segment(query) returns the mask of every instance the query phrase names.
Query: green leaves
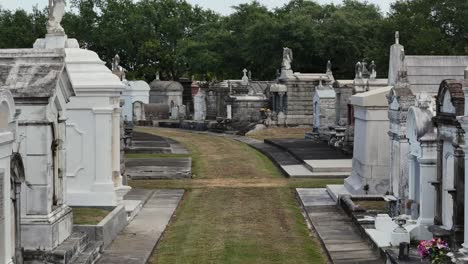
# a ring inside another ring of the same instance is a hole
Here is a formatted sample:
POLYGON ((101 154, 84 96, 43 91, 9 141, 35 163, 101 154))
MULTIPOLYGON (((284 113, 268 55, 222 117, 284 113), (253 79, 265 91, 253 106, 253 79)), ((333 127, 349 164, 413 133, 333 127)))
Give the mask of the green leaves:
MULTIPOLYGON (((109 64, 116 53, 120 54, 122 65, 129 71, 128 78, 141 78, 152 81, 158 70, 163 80, 194 76, 198 79, 237 79, 241 77, 243 68, 251 69, 254 80, 270 80, 275 78, 276 69, 280 67, 283 47, 291 47, 294 52, 293 70, 303 72, 324 72, 327 60, 332 60, 335 78, 353 78, 355 63, 365 58, 376 62, 379 77, 385 77, 387 71, 389 47, 394 43, 394 31, 400 31, 401 41, 407 53, 417 55, 468 55, 468 0, 416 0, 395 2, 387 16, 383 15, 377 6, 356 0, 346 0, 340 5, 321 5, 313 1, 303 0, 292 0, 282 7, 270 11, 258 1, 235 6, 232 15, 222 16, 212 11, 191 5, 184 0, 70 0, 72 12, 66 14, 62 23, 69 37, 78 39, 81 46, 97 52, 109 64)), ((29 14, 22 10, 14 12, 0 9, 0 48, 30 48, 36 39, 44 36, 46 32, 47 10, 35 10, 29 14)))

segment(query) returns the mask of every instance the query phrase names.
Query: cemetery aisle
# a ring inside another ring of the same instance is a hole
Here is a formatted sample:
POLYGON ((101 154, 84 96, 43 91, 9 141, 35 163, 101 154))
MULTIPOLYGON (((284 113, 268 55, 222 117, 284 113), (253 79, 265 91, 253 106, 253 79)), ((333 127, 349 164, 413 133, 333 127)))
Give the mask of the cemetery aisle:
POLYGON ((137 188, 185 188, 187 191, 179 208, 152 256, 151 263, 328 263, 316 238, 311 236, 292 188, 301 186, 314 187, 323 187, 328 181, 309 179, 298 181, 284 178, 270 160, 255 150, 241 143, 227 138, 160 128, 141 128, 140 131, 147 132, 174 139, 184 144, 192 152, 193 166, 193 179, 175 180, 132 181, 131 185, 137 188))

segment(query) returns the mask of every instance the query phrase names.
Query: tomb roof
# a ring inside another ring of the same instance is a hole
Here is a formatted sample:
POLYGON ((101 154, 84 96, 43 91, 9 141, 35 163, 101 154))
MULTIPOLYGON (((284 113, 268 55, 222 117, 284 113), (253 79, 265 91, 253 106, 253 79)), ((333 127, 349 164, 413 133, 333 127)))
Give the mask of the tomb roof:
POLYGON ((122 92, 125 88, 125 86, 119 78, 115 75, 105 66, 105 62, 103 62, 95 52, 79 48, 65 48, 66 57, 65 58, 66 68, 72 85, 77 95, 91 94, 95 95, 107 96, 122 92))
POLYGON ((150 90, 150 86, 146 82, 141 80, 136 80, 138 81, 127 81, 130 90, 148 91, 150 90))
MULTIPOLYGON (((14 98, 48 98, 53 96, 56 92, 61 75, 64 70, 64 52, 58 49, 51 50, 49 49, 4 49, 0 51, 0 89, 6 89, 10 91, 14 98)), ((70 96, 75 94, 69 85, 64 85, 63 89, 68 89, 63 96, 70 96)))
POLYGON ((462 79, 464 75, 464 70, 468 65, 468 56, 413 56, 405 55, 405 61, 408 81, 411 85, 411 89, 416 93, 424 91, 425 92, 436 94, 439 88, 440 83, 445 79, 462 79))
POLYGON ((176 81, 165 81, 155 80, 150 83, 150 89, 153 91, 157 90, 166 91, 183 91, 184 89, 181 83, 180 83, 176 81))
POLYGON ((433 116, 433 112, 428 108, 422 108, 415 106, 411 106, 408 111, 407 124, 407 134, 410 142, 414 142, 418 141, 423 137, 427 140, 434 140, 436 136, 435 128, 434 127, 432 121, 433 116))
POLYGON ((464 115, 464 98, 463 87, 468 87, 468 80, 443 80, 440 84, 438 93, 437 98, 437 113, 446 112, 442 110, 444 108, 444 104, 446 104, 449 102, 454 106, 454 112, 455 116, 460 116, 464 115), (449 101, 444 98, 448 95, 450 96, 449 101))
POLYGON ((350 99, 351 104, 359 106, 368 107, 376 106, 377 107, 384 107, 388 106, 388 102, 386 97, 389 93, 391 89, 391 86, 381 88, 353 95, 350 99))

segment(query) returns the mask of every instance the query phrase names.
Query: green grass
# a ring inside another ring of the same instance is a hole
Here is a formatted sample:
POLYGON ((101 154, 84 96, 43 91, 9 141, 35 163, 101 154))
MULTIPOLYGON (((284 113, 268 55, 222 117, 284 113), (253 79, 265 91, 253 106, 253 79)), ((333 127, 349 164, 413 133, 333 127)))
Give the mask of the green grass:
POLYGON ((285 178, 278 169, 266 156, 244 144, 227 138, 168 129, 137 128, 137 130, 155 134, 177 140, 190 150, 193 163, 193 178, 178 180, 154 180, 130 181, 131 187, 154 189, 162 188, 177 189, 183 188, 187 191, 174 217, 168 226, 164 235, 154 251, 149 263, 256 263, 328 263, 317 240, 308 229, 294 191, 298 187, 324 187, 328 184, 344 183, 341 179, 293 179, 285 178))
POLYGON ((88 208, 80 207, 78 208, 73 208, 73 220, 74 224, 79 225, 96 225, 109 214, 112 210, 103 209, 95 208, 88 208))

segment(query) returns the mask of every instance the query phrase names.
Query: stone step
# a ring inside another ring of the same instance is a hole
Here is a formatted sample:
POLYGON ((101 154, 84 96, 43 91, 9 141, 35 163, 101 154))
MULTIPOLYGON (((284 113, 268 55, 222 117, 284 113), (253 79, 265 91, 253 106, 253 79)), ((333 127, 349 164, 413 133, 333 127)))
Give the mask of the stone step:
POLYGON ((309 168, 312 172, 344 172, 348 173, 348 177, 352 171, 352 159, 327 159, 325 160, 304 160, 304 162, 305 166, 309 168))
POLYGON ((76 257, 76 255, 84 251, 88 246, 90 242, 89 241, 87 234, 80 232, 75 232, 68 238, 58 246, 52 250, 48 251, 44 250, 25 250, 24 257, 25 263, 39 263, 62 264, 66 264, 71 263, 71 260, 76 257))
POLYGON ((90 242, 84 251, 76 255, 76 257, 69 263, 72 264, 94 264, 98 260, 101 255, 102 251, 102 247, 103 243, 101 241, 95 242, 97 241, 92 241, 94 242, 90 242))
POLYGON ((349 172, 312 172, 306 175, 295 175, 296 178, 335 178, 342 179, 346 178, 351 175, 350 174, 349 172))

